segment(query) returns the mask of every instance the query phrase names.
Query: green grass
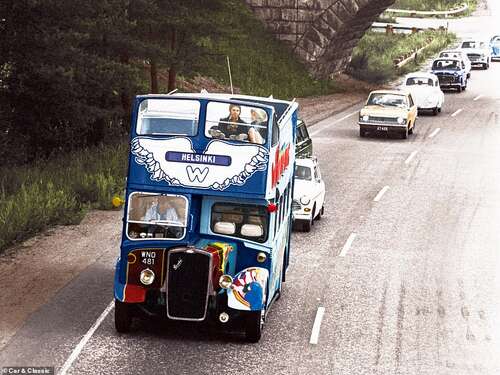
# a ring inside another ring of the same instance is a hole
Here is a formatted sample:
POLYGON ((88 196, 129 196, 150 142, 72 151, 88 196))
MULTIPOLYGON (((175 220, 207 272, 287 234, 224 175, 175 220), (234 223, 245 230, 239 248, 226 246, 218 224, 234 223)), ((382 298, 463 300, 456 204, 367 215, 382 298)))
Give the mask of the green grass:
POLYGON ((352 60, 349 68, 350 72, 355 78, 374 83, 383 83, 394 79, 399 75, 418 69, 419 64, 427 58, 452 43, 456 39, 453 34, 442 31, 427 31, 408 35, 404 34, 387 34, 383 33, 369 32, 363 37, 358 45, 354 50, 352 60), (398 58, 412 53, 427 44, 430 38, 432 38, 432 44, 420 54, 416 62, 407 65, 402 69, 397 69, 394 65, 394 60, 398 58))
POLYGON ((293 52, 281 42, 275 39, 260 21, 256 19, 249 9, 240 2, 234 2, 234 8, 232 13, 233 21, 236 21, 230 37, 211 45, 212 55, 207 57, 199 67, 196 73, 212 77, 229 86, 226 56, 230 57, 233 85, 240 88, 244 94, 263 96, 273 95, 275 97, 284 99, 289 98, 328 94, 336 91, 332 80, 315 80, 308 72, 304 65, 292 58, 293 52))
POLYGON ((464 14, 456 15, 459 16, 464 16, 468 15, 473 12, 476 8, 477 4, 477 0, 397 0, 391 8, 398 9, 403 9, 421 11, 445 11, 450 10, 454 8, 459 7, 466 3, 469 7, 469 10, 464 14))
POLYGON ((124 142, 116 145, 104 146, 80 151, 73 154, 57 157, 47 161, 41 161, 35 165, 0 170, 0 251, 15 243, 26 239, 50 226, 60 224, 74 224, 78 223, 88 208, 110 209, 113 195, 121 193, 124 187, 126 171, 128 160, 128 144, 124 142))

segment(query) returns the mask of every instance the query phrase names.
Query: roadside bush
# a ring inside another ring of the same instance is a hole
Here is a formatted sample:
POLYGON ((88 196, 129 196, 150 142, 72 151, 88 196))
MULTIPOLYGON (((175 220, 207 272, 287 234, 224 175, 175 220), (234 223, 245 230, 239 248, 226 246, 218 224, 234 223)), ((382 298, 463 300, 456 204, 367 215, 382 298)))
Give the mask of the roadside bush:
POLYGON ((404 9, 422 11, 444 11, 449 10, 455 7, 460 6, 466 3, 471 7, 475 7, 477 3, 477 0, 397 0, 392 7, 398 9, 404 9))
POLYGON ((61 224, 74 224, 79 222, 88 208, 110 209, 113 195, 122 193, 124 187, 128 153, 128 145, 125 141, 114 145, 94 147, 77 152, 71 155, 59 156, 48 160, 40 161, 33 165, 15 168, 6 168, 0 169, 0 251, 6 247, 16 242, 21 241, 52 225, 61 224))
POLYGON ((348 70, 353 77, 373 83, 382 83, 394 79, 397 75, 404 74, 412 70, 418 69, 419 64, 427 58, 455 41, 455 35, 442 31, 426 31, 413 34, 389 34, 373 32, 367 32, 358 45, 354 50, 348 70), (415 51, 427 45, 432 37, 432 42, 418 57, 416 62, 409 63, 402 69, 397 69, 394 64, 394 60, 410 55, 415 51))

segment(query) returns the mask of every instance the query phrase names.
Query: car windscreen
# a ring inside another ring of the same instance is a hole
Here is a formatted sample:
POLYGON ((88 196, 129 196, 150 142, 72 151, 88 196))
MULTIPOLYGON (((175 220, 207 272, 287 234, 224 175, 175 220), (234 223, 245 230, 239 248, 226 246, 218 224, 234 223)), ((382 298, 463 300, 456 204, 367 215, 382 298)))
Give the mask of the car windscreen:
POLYGON ((134 239, 162 238, 165 239, 178 239, 184 237, 185 229, 187 225, 188 203, 187 198, 181 195, 168 195, 148 193, 141 193, 137 192, 130 195, 127 216, 127 234, 129 238, 134 239))
POLYGON ((478 43, 474 41, 464 41, 466 42, 462 42, 461 48, 478 48, 478 43))
POLYGON ((137 134, 142 135, 182 135, 193 136, 197 134, 200 108, 200 102, 196 100, 174 99, 156 99, 152 98, 143 100, 140 104, 138 114, 136 130, 137 134))
POLYGON ((233 140, 258 144, 265 144, 268 136, 268 124, 269 124, 267 112, 261 108, 233 103, 217 102, 209 102, 207 105, 205 131, 205 136, 211 138, 233 140))
POLYGON ((432 69, 437 70, 460 70, 459 61, 455 60, 447 60, 443 59, 441 60, 437 60, 433 62, 432 69))
POLYGON ((408 78, 406 82, 406 86, 421 85, 430 86, 434 86, 433 81, 431 78, 419 77, 411 77, 413 78, 408 78))
POLYGON ((311 181, 312 179, 312 177, 311 168, 305 166, 297 165, 296 164, 294 176, 295 179, 311 181))
POLYGON ((406 97, 403 95, 384 93, 372 93, 367 101, 367 105, 377 105, 381 106, 400 107, 406 107, 406 97))

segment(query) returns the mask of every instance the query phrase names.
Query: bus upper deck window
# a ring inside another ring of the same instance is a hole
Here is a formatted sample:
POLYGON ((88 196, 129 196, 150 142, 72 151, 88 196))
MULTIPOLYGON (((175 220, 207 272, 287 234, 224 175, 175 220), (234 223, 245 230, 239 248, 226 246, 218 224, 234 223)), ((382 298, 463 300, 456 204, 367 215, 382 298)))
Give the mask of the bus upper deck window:
POLYGON ((207 104, 207 114, 205 130, 205 135, 209 138, 213 138, 239 141, 257 144, 265 144, 268 136, 268 116, 265 110, 261 108, 233 103, 213 102, 207 104))
POLYGON ((195 100, 161 99, 146 99, 141 102, 138 115, 136 132, 141 135, 180 135, 193 136, 197 134, 200 105, 199 101, 195 100))

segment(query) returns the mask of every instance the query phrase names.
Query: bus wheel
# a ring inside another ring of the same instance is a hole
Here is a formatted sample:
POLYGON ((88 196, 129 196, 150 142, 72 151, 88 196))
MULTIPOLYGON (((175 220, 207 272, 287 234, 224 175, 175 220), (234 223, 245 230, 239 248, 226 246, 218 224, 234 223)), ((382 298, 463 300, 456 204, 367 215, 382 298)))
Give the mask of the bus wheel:
POLYGON ((131 306, 116 299, 115 300, 115 314, 114 312, 115 320, 115 328, 117 332, 122 333, 126 333, 130 331, 132 321, 132 317, 131 306))
POLYGON ((253 311, 249 312, 246 318, 245 325, 245 337, 247 342, 255 343, 259 341, 261 337, 263 325, 263 316, 264 310, 260 310, 258 311, 253 311))

